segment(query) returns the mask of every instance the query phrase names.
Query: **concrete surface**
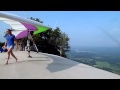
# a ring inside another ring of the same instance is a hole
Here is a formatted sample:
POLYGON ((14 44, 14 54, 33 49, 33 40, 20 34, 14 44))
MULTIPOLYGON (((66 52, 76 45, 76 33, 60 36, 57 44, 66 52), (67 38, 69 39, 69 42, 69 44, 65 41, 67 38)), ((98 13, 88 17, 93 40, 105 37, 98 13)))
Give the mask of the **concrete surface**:
POLYGON ((118 75, 102 70, 96 68, 80 63, 67 59, 57 56, 53 55, 40 53, 32 52, 31 51, 31 56, 34 58, 28 58, 27 56, 27 52, 25 51, 14 51, 14 52, 18 59, 18 61, 16 64, 12 56, 10 59, 8 65, 4 65, 6 61, 6 53, 0 53, 0 79, 120 79, 120 75, 118 75))

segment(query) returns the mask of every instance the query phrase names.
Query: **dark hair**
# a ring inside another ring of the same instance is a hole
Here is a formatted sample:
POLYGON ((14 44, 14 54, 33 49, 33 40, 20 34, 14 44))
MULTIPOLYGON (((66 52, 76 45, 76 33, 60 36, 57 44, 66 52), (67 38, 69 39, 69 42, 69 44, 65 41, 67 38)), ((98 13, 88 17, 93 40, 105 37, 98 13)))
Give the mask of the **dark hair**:
POLYGON ((33 31, 31 31, 30 34, 33 35, 33 31))
POLYGON ((7 31, 13 31, 11 29, 7 29, 7 31))

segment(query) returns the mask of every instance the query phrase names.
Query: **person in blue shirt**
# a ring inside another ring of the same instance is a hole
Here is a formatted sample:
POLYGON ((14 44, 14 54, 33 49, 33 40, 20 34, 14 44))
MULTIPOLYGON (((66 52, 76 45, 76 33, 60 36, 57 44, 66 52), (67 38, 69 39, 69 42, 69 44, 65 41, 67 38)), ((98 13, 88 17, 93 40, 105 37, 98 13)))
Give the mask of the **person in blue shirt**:
POLYGON ((7 52, 8 55, 7 58, 6 66, 7 65, 11 54, 15 59, 17 63, 17 61, 19 59, 17 59, 15 55, 14 55, 12 50, 14 49, 14 40, 16 43, 16 47, 18 50, 18 46, 17 41, 15 37, 15 35, 13 35, 10 29, 7 29, 6 33, 7 33, 6 37, 6 41, 4 47, 3 45, 4 49, 6 46, 8 51, 7 52))

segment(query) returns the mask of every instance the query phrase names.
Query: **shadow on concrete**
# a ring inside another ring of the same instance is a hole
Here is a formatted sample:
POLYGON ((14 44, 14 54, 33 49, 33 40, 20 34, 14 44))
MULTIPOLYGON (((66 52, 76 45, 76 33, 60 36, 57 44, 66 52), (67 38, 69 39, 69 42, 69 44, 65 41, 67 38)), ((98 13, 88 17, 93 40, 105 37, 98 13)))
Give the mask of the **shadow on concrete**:
MULTIPOLYGON (((81 63, 79 63, 65 58, 49 55, 43 54, 43 55, 47 56, 53 60, 53 62, 48 65, 47 68, 50 72, 56 72, 68 69, 73 67, 79 64, 81 63)), ((72 72, 71 71, 71 73, 72 73, 72 72)))

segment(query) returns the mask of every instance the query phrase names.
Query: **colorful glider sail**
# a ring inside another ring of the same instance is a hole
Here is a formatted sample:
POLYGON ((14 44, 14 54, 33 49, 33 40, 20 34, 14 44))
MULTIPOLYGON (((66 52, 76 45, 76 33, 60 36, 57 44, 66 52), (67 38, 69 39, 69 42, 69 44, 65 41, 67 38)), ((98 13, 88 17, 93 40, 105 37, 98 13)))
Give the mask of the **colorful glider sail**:
POLYGON ((34 35, 37 34, 38 34, 47 30, 51 28, 35 21, 28 19, 24 18, 11 14, 3 12, 0 12, 0 21, 2 21, 7 24, 12 28, 13 32, 12 32, 16 37, 18 39, 26 37, 28 33, 28 31, 34 31, 34 35))

